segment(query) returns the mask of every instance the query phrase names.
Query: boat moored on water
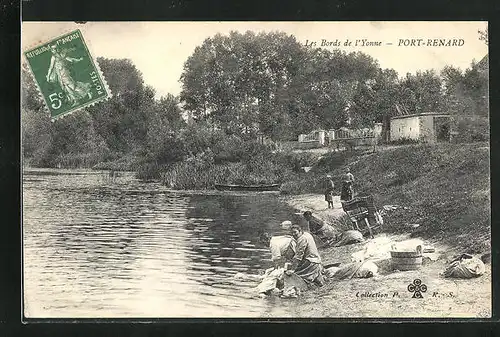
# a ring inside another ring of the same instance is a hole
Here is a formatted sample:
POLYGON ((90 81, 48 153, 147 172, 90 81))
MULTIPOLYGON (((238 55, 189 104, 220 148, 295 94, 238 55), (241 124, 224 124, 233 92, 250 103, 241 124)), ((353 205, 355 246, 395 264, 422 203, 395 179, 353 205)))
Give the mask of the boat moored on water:
POLYGON ((217 184, 216 183, 215 188, 220 191, 251 191, 256 192, 275 191, 279 191, 281 186, 280 184, 276 184, 254 185, 249 185, 227 184, 217 184))

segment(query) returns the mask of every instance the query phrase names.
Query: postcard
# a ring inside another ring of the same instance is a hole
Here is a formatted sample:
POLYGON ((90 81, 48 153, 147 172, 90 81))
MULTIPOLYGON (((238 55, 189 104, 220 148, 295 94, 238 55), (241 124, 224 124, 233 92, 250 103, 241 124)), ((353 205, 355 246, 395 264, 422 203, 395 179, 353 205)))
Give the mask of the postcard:
POLYGON ((22 22, 21 72, 23 287, 23 319, 150 318, 330 318, 334 319, 373 318, 490 318, 492 301, 491 246, 488 23, 483 21, 425 22, 22 22))

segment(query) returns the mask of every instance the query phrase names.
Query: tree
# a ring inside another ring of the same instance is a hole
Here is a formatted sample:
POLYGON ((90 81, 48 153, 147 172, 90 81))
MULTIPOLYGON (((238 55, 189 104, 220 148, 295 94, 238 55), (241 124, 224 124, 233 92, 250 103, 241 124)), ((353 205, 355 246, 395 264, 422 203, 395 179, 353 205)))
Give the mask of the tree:
POLYGON ((195 119, 209 118, 222 128, 234 133, 251 135, 261 130, 274 137, 276 128, 270 126, 279 120, 271 117, 278 114, 269 114, 269 107, 274 106, 286 112, 288 103, 282 100, 285 96, 280 91, 289 87, 292 79, 298 68, 304 52, 303 46, 296 41, 294 37, 281 33, 262 33, 257 35, 252 32, 241 33, 232 32, 227 36, 217 35, 204 41, 187 60, 184 66, 184 71, 181 77, 182 87, 180 99, 184 104, 184 108, 193 114, 195 119))
POLYGON ((168 94, 156 102, 148 119, 147 136, 148 139, 147 144, 150 151, 157 152, 160 147, 172 134, 177 133, 186 125, 181 115, 181 111, 179 107, 177 98, 170 94, 168 94))
MULTIPOLYGON (((366 112, 366 110, 353 108, 357 104, 355 99, 360 99, 361 92, 372 90, 367 86, 377 76, 379 69, 377 62, 369 56, 362 53, 347 53, 337 50, 331 51, 320 49, 310 50, 308 58, 303 64, 303 69, 295 84, 298 89, 294 95, 305 109, 301 111, 302 116, 295 116, 308 121, 306 129, 323 128, 327 129, 336 128, 348 125, 350 116, 355 126, 363 119, 358 115, 366 112)), ((296 129, 302 129, 297 124, 296 129)))
POLYGON ((488 76, 486 76, 480 71, 475 63, 472 63, 471 67, 465 70, 465 72, 453 67, 445 67, 441 73, 444 85, 444 96, 443 103, 444 109, 458 115, 468 117, 476 115, 486 117, 488 116, 488 76))
POLYGON ((479 70, 476 63, 472 63, 471 67, 465 70, 463 77, 464 85, 468 93, 474 104, 473 114, 477 114, 484 117, 488 117, 489 107, 489 77, 487 72, 485 73, 479 70))
POLYGON ((91 113, 97 133, 104 138, 108 147, 113 151, 124 153, 141 147, 147 142, 147 129, 149 116, 153 113, 155 101, 154 97, 155 95, 154 89, 145 85, 141 73, 129 59, 112 59, 98 58, 97 60, 101 68, 112 93, 113 97, 106 102, 102 102, 86 109, 91 113))
POLYGON ((443 110, 459 116, 465 116, 471 114, 474 109, 475 109, 474 104, 468 92, 464 79, 462 71, 459 69, 451 66, 447 66, 440 72, 443 79, 443 99, 442 104, 443 110))
POLYGON ((168 136, 170 131, 182 128, 184 124, 177 101, 171 94, 157 101, 154 89, 144 84, 142 75, 130 60, 120 60, 99 58, 97 59, 114 97, 108 100, 74 113, 52 123, 49 116, 44 109, 35 84, 25 68, 23 69, 22 98, 23 148, 25 158, 31 157, 33 165, 53 166, 59 163, 71 165, 93 165, 100 161, 108 160, 112 156, 119 156, 144 150, 149 146, 157 153, 161 153, 165 146, 174 144, 168 136))
POLYGON ((442 91, 442 82, 440 77, 432 70, 423 71, 419 71, 414 75, 408 73, 406 77, 400 81, 400 102, 412 112, 414 113, 433 112, 440 111, 441 107, 442 91))
POLYGON ((441 74, 443 78, 444 86, 444 95, 443 102, 444 110, 449 112, 454 115, 452 127, 456 133, 456 138, 465 141, 470 141, 476 139, 486 140, 489 136, 489 127, 488 114, 489 110, 488 103, 488 73, 478 68, 477 64, 473 62, 471 66, 463 72, 457 68, 449 67, 445 67, 441 74))
POLYGON ((26 158, 36 157, 36 161, 43 161, 50 150, 52 142, 51 123, 49 113, 44 110, 44 103, 38 92, 35 82, 28 69, 26 64, 23 64, 21 70, 21 117, 22 139, 22 146, 23 156, 26 158))
POLYGON ((484 41, 487 46, 488 44, 489 39, 488 36, 488 28, 484 29, 486 30, 478 30, 479 35, 480 35, 479 39, 484 41))
POLYGON ((232 32, 227 36, 217 35, 204 41, 202 45, 197 47, 185 64, 181 80, 183 87, 180 99, 184 106, 198 120, 209 118, 228 132, 253 137, 258 131, 276 140, 295 138, 299 133, 308 132, 316 128, 337 128, 348 124, 347 108, 353 104, 354 95, 359 88, 374 80, 379 72, 379 66, 374 59, 363 53, 346 53, 338 50, 330 51, 321 48, 309 49, 298 43, 294 37, 279 32, 255 34, 251 32, 243 34, 232 32))

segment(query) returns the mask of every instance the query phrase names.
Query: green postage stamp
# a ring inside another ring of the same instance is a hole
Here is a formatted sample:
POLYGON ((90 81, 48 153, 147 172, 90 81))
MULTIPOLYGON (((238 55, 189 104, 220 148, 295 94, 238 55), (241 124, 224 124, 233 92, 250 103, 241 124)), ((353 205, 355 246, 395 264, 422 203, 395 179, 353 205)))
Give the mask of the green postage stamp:
POLYGON ((62 35, 36 47, 24 52, 30 68, 53 121, 54 120, 80 109, 111 98, 111 93, 97 63, 92 57, 80 30, 76 30, 69 33, 62 35))

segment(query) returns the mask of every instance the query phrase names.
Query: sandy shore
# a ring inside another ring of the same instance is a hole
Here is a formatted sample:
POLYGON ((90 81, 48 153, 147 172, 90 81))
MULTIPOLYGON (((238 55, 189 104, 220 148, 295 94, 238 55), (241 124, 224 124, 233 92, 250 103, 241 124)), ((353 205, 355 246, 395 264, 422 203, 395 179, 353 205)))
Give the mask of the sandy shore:
MULTIPOLYGON (((491 317, 491 267, 487 263, 485 274, 475 279, 446 279, 441 274, 446 268, 448 259, 460 252, 453 247, 443 245, 438 242, 425 241, 417 238, 409 238, 409 235, 395 235, 383 232, 383 227, 372 240, 357 244, 335 248, 319 246, 324 265, 338 261, 343 264, 351 262, 353 258, 352 254, 361 251, 370 252, 369 257, 379 266, 379 274, 372 278, 331 281, 323 287, 306 292, 297 300, 282 300, 284 305, 292 307, 296 317, 329 317, 334 318, 351 317, 390 317, 394 318, 423 317, 429 318, 470 317, 491 317), (425 247, 435 247, 435 254, 424 255, 423 267, 416 271, 393 271, 388 251, 391 244, 406 240, 421 241, 425 247), (422 299, 412 298, 413 293, 409 291, 407 286, 419 278, 427 287, 422 299)), ((334 199, 334 209, 328 209, 323 195, 309 194, 307 195, 289 196, 283 197, 284 202, 296 209, 297 213, 310 210, 318 217, 328 222, 344 215, 339 198, 334 199)))

